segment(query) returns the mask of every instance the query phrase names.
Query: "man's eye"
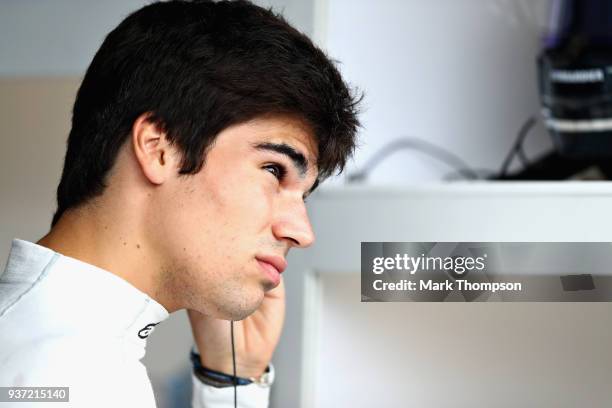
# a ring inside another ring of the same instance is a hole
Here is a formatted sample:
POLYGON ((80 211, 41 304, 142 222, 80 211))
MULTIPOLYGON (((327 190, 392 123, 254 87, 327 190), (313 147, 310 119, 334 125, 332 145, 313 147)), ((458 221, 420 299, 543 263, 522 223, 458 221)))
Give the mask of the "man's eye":
POLYGON ((264 166, 264 170, 265 169, 271 173, 280 181, 285 177, 286 173, 286 169, 282 165, 276 164, 271 164, 264 166))

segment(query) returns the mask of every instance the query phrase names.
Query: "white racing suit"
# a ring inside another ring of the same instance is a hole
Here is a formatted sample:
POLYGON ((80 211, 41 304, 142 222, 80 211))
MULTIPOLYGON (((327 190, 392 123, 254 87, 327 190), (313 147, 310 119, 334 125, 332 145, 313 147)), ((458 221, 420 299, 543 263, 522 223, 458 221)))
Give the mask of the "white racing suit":
MULTIPOLYGON (((154 408, 156 404, 151 384, 145 367, 140 360, 144 357, 148 333, 170 315, 164 307, 123 279, 105 270, 30 242, 14 238, 5 270, 0 277, 0 387, 69 387, 69 402, 54 402, 52 407, 123 407, 154 408)), ((192 373, 193 392, 191 408, 229 408, 234 406, 234 387, 217 388, 203 383, 192 373)), ((237 387, 238 405, 242 408, 263 408, 268 406, 270 389, 254 383, 237 387)), ((0 402, 1 407, 49 407, 49 403, 19 402, 0 402)), ((189 350, 184 350, 187 362, 189 350)))

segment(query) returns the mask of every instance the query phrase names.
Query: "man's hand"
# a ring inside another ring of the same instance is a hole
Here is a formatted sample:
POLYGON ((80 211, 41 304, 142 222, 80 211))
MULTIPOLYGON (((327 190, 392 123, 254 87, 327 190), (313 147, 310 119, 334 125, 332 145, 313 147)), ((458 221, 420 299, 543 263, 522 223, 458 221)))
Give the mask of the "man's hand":
MULTIPOLYGON (((284 281, 281 274, 281 283, 275 288, 265 293, 264 301, 255 312, 243 320, 234 322, 234 341, 236 360, 236 375, 240 377, 258 377, 263 374, 271 359, 280 337, 285 315, 285 294, 284 281)), ((210 369, 222 372, 229 375, 233 373, 230 326, 230 321, 213 318, 192 310, 188 310, 188 314, 191 324, 193 333, 201 358, 202 365, 210 369)))

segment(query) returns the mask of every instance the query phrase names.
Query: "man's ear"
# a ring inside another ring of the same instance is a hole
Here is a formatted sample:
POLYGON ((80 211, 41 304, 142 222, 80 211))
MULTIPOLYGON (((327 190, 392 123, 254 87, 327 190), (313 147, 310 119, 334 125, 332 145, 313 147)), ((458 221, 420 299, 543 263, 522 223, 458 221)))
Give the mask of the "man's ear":
POLYGON ((150 113, 144 113, 137 118, 132 126, 131 140, 136 159, 145 177, 153 184, 161 184, 175 173, 177 163, 176 150, 171 146, 166 137, 166 133, 150 120, 150 113))

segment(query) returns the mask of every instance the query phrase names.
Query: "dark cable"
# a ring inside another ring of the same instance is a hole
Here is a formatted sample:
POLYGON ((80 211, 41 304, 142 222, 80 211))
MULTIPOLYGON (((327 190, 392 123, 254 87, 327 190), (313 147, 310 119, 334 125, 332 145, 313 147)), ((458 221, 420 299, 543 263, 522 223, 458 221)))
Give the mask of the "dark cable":
POLYGON ((233 365, 233 369, 234 397, 234 404, 235 408, 237 408, 237 391, 236 370, 235 350, 234 343, 234 331, 233 320, 230 321, 231 341, 232 355, 233 365))
POLYGON ((537 119, 537 115, 532 115, 523 123, 511 148, 505 159, 499 172, 485 169, 475 169, 471 167, 459 157, 453 153, 427 141, 414 137, 401 138, 391 142, 382 148, 371 157, 361 169, 347 176, 347 183, 360 182, 364 180, 381 161, 394 152, 401 149, 413 149, 429 155, 448 165, 455 170, 442 178, 445 180, 452 180, 457 178, 457 176, 472 180, 496 178, 501 178, 505 176, 512 161, 516 155, 520 160, 524 167, 528 167, 530 163, 526 156, 523 146, 525 140, 530 131, 536 123, 537 119))
POLYGON ((472 179, 478 179, 479 175, 465 162, 459 157, 453 153, 427 141, 414 137, 406 137, 391 142, 382 148, 372 156, 368 162, 358 171, 348 176, 347 182, 363 181, 366 177, 381 161, 394 152, 403 149, 411 149, 419 151, 437 159, 472 179))
MULTIPOLYGON (((501 178, 506 175, 508 168, 515 156, 519 158, 524 168, 528 168, 530 166, 530 162, 526 155, 524 148, 524 143, 529 132, 537 122, 537 115, 533 115, 526 120, 521 127, 513 144, 505 159, 501 169, 496 172, 484 169, 472 169, 470 170, 480 175, 480 178, 489 179, 494 179, 501 178)), ((461 169, 461 170, 452 172, 444 177, 445 180, 453 180, 458 177, 468 178, 465 174, 465 170, 461 169)))
POLYGON ((517 156, 521 161, 524 168, 529 167, 530 163, 530 162, 525 153, 523 143, 521 143, 521 144, 518 148, 517 152, 517 156))
POLYGON ((516 153, 520 155, 518 156, 522 159, 524 166, 527 161, 524 153, 523 146, 524 141, 530 130, 532 129, 536 122, 536 116, 532 115, 524 122, 519 131, 516 139, 506 157, 499 172, 498 178, 501 178, 505 176, 513 159, 516 153))

